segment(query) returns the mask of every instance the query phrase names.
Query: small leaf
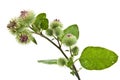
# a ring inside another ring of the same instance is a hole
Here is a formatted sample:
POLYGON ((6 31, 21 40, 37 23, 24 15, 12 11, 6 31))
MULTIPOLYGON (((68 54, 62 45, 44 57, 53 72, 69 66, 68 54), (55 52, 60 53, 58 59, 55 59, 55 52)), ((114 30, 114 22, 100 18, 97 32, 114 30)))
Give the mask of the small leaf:
POLYGON ((79 30, 77 24, 72 24, 74 25, 71 25, 67 28, 64 30, 64 35, 69 34, 74 34, 72 35, 76 36, 77 40, 79 37, 79 30))
POLYGON ((72 68, 70 67, 74 64, 73 60, 73 57, 70 57, 66 65, 67 67, 72 68))
POLYGON ((74 76, 76 74, 74 73, 76 72, 72 71, 69 73, 72 74, 74 76))
POLYGON ((36 44, 37 46, 37 42, 36 39, 32 36, 31 38, 32 42, 36 44))
POLYGON ((39 28, 34 25, 32 25, 31 29, 37 33, 41 32, 40 31, 40 28, 39 28))
POLYGON ((45 19, 46 17, 46 13, 41 13, 37 15, 36 19, 40 20, 41 19, 45 19))
POLYGON ((49 23, 48 19, 42 19, 41 22, 40 27, 44 30, 48 29, 49 23))
POLYGON ((117 62, 118 58, 117 54, 112 51, 102 47, 98 47, 88 46, 90 47, 86 47, 83 51, 81 55, 79 60, 82 66, 87 69, 90 70, 101 70, 107 68, 111 66, 115 63, 117 62))
POLYGON ((57 64, 57 59, 50 59, 46 60, 38 60, 39 63, 50 64, 57 64))
POLYGON ((46 14, 45 13, 41 13, 37 15, 35 21, 34 20, 33 24, 40 29, 41 20, 46 19, 46 14))
POLYGON ((79 52, 79 48, 76 46, 74 47, 73 47, 71 51, 72 51, 74 56, 77 56, 79 52))

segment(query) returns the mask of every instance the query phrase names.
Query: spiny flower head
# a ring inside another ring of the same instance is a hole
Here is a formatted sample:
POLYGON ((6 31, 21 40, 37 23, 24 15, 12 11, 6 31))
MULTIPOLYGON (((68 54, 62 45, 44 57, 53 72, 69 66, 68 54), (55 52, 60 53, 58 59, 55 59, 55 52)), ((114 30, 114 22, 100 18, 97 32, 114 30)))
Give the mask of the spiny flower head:
POLYGON ((77 42, 77 38, 73 35, 69 33, 70 34, 67 34, 63 37, 62 42, 64 44, 67 46, 71 46, 75 44, 77 42))
POLYGON ((11 29, 15 28, 16 24, 17 24, 16 21, 10 21, 10 22, 7 26, 7 28, 11 29))
POLYGON ((25 44, 30 42, 31 40, 32 34, 31 36, 30 32, 25 30, 26 31, 24 31, 20 33, 18 33, 17 37, 16 37, 18 41, 19 42, 25 44))
POLYGON ((26 35, 21 35, 20 37, 20 41, 24 43, 25 42, 27 42, 28 38, 28 36, 26 35))
POLYGON ((33 21, 35 17, 35 15, 33 11, 28 11, 24 10, 20 12, 19 21, 21 24, 28 24, 28 25, 33 22, 33 21))
POLYGON ((24 18, 27 17, 28 13, 28 11, 24 11, 26 10, 22 11, 21 12, 20 17, 24 18))
POLYGON ((66 65, 67 60, 64 58, 60 58, 57 60, 57 64, 60 66, 62 66, 66 65))
POLYGON ((46 31, 46 35, 51 36, 53 36, 53 30, 51 29, 47 29, 46 31))
POLYGON ((51 21, 50 27, 53 29, 57 27, 62 27, 62 24, 59 19, 55 19, 52 23, 51 21))
POLYGON ((58 37, 62 35, 63 31, 61 28, 62 27, 57 27, 53 30, 54 32, 54 34, 58 37))
POLYGON ((14 20, 11 20, 7 26, 7 27, 13 35, 14 34, 17 32, 17 27, 18 29, 19 25, 16 19, 12 19, 14 20))

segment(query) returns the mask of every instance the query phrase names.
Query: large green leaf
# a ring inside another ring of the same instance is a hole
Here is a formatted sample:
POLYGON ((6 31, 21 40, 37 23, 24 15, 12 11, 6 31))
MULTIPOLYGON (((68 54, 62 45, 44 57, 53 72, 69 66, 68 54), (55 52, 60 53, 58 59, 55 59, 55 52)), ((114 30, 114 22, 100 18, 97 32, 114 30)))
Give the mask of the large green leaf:
POLYGON ((89 70, 101 70, 107 68, 111 66, 115 63, 117 62, 118 58, 117 54, 112 51, 105 48, 100 47, 96 47, 91 46, 87 47, 83 50, 83 51, 79 59, 80 62, 83 67, 89 70))
POLYGON ((39 63, 50 64, 57 64, 57 59, 50 59, 46 60, 38 60, 39 63))
POLYGON ((71 25, 67 28, 64 30, 64 35, 71 33, 72 34, 75 36, 76 36, 77 40, 79 37, 79 29, 77 25, 78 24, 75 24, 71 25))

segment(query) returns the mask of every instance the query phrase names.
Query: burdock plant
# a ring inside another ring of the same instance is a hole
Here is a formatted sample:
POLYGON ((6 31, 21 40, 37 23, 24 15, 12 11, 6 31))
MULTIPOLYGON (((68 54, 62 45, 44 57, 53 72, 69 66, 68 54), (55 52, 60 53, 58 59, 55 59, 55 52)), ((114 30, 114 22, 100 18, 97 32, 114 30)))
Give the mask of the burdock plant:
POLYGON ((77 24, 73 24, 69 26, 65 29, 64 30, 63 25, 59 19, 57 19, 53 20, 50 24, 48 18, 46 17, 46 13, 41 13, 36 16, 35 15, 33 11, 28 11, 24 10, 23 12, 22 10, 20 16, 17 17, 12 19, 8 24, 7 27, 12 34, 14 34, 14 35, 19 43, 26 44, 30 43, 31 41, 36 44, 37 44, 37 42, 33 35, 34 34, 38 35, 44 38, 52 44, 58 49, 60 50, 61 54, 63 54, 63 55, 62 59, 61 57, 57 59, 39 60, 38 61, 39 63, 52 64, 56 64, 64 67, 68 67, 70 69, 70 73, 74 76, 76 76, 78 80, 81 80, 79 75, 78 72, 79 70, 76 68, 75 63, 77 60, 81 65, 82 67, 88 70, 102 70, 107 68, 111 66, 116 63, 118 59, 118 55, 114 52, 110 50, 103 47, 95 46, 87 46, 82 52, 80 56, 78 55, 79 53, 79 47, 76 45, 79 38, 79 28, 77 24), (63 49, 63 46, 66 47, 67 50, 63 49), (71 54, 68 56, 67 52, 71 54), (79 57, 76 59, 75 55, 79 57), (48 37, 52 37, 52 39, 50 38, 48 37))

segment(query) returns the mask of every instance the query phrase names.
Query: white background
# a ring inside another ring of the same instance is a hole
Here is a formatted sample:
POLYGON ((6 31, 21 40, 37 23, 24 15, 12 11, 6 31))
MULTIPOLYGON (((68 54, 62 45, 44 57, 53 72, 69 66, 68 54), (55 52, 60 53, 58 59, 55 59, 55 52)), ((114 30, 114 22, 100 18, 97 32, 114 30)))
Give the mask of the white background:
MULTIPOLYGON (((46 40, 41 38, 41 37, 36 36, 37 42, 38 40, 38 45, 36 45, 32 43, 28 45, 22 45, 17 43, 14 36, 10 34, 6 26, 11 18, 18 16, 20 11, 23 10, 32 10, 37 14, 41 12, 46 12, 48 17, 50 21, 57 18, 61 20, 62 23, 63 21, 64 27, 66 27, 75 23, 79 25, 80 31, 80 36, 79 40, 77 44, 80 48, 80 52, 87 46, 93 45, 94 46, 101 46, 110 49, 114 51, 119 55, 120 55, 120 24, 120 1, 118 0, 1 0, 0 3, 0 80, 53 80, 77 80, 77 79, 69 74, 69 69, 63 67, 55 66, 54 65, 50 66, 42 64, 37 63, 37 60, 42 59, 46 59, 62 57, 61 53, 53 46, 47 41, 46 40)), ((120 62, 118 59, 118 62, 111 67, 107 69, 100 71, 91 71, 83 69, 79 72, 80 75, 82 80, 119 80, 120 78, 120 62)), ((79 68, 79 63, 78 66, 79 68)))

